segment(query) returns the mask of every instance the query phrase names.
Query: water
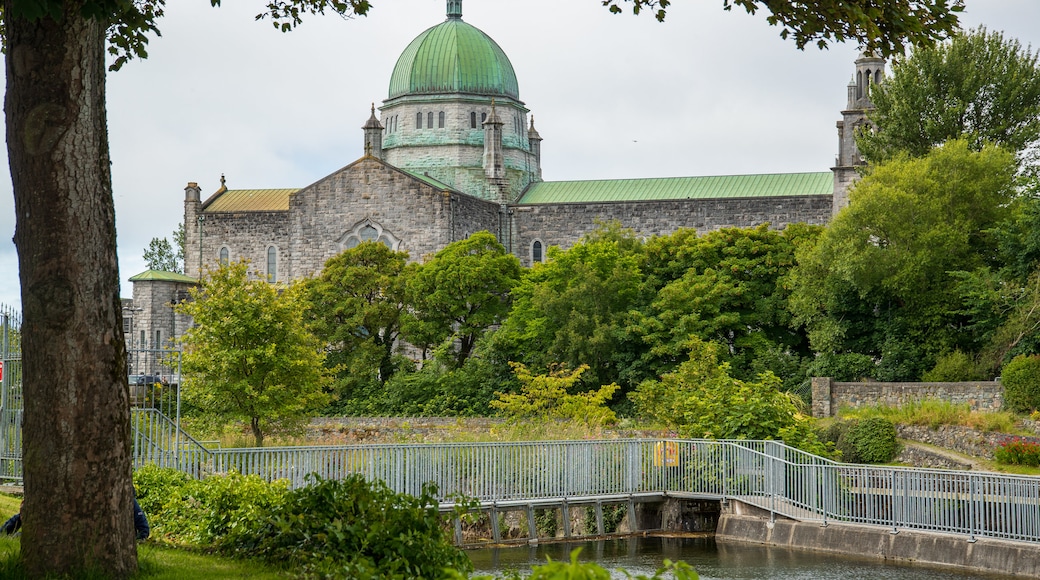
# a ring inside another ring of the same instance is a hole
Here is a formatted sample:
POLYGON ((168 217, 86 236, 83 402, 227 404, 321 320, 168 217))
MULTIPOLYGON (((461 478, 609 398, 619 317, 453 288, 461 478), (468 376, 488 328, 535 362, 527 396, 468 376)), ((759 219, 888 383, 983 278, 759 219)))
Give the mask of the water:
POLYGON ((614 578, 626 578, 617 568, 623 568, 632 574, 651 574, 660 567, 664 559, 684 561, 694 567, 702 580, 740 579, 745 580, 847 580, 860 578, 874 580, 966 580, 971 579, 1006 580, 1008 576, 969 572, 901 563, 887 563, 872 559, 744 544, 716 544, 713 538, 673 538, 649 537, 574 542, 544 543, 535 546, 523 546, 503 548, 485 548, 468 552, 477 573, 485 574, 508 570, 529 571, 532 565, 543 564, 547 558, 569 561, 571 550, 581 548, 580 561, 593 561, 610 570, 614 578))

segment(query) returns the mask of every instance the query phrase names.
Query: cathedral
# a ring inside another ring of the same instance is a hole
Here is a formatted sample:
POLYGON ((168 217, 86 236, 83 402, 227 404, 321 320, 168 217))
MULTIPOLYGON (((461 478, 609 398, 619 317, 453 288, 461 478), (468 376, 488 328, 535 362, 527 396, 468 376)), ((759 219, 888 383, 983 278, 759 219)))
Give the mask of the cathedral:
POLYGON ((362 128, 364 156, 300 189, 230 189, 224 184, 207 196, 196 182, 188 182, 184 195, 185 275, 150 270, 132 277, 133 299, 124 307, 128 348, 162 348, 189 326, 191 321, 172 312, 171 304, 184 299, 188 290, 209 267, 245 259, 260 276, 280 284, 316 275, 329 258, 366 240, 379 241, 419 262, 452 242, 488 230, 526 266, 543 261, 549 246, 567 248, 603 223, 615 221, 643 236, 665 235, 684 227, 703 233, 724 227, 752 227, 766 222, 779 229, 791 223, 823 224, 847 202, 847 190, 862 163, 853 138, 856 129, 866 122, 870 85, 884 77, 884 60, 865 54, 855 62, 855 76, 848 86, 848 103, 837 125, 840 148, 831 171, 805 173, 566 181, 544 181, 541 174, 542 140, 530 111, 520 97, 519 84, 508 56, 492 38, 462 19, 462 0, 447 0, 446 20, 420 33, 402 52, 390 76, 387 97, 378 108, 374 104, 362 128))

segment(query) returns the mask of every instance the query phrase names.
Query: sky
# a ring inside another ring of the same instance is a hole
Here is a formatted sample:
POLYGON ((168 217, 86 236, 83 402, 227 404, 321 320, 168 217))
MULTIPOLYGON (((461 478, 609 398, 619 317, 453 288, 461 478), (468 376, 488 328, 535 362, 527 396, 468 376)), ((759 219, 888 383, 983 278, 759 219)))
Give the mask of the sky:
MULTIPOLYGON (((520 93, 542 138, 542 167, 545 180, 568 180, 827 171, 838 151, 835 123, 844 107, 858 49, 850 44, 800 50, 765 21, 765 15, 723 10, 721 0, 674 1, 663 24, 650 16, 612 15, 595 0, 464 0, 463 19, 491 36, 508 55, 518 78, 520 93)), ((280 33, 267 21, 253 21, 265 2, 238 0, 213 9, 209 0, 174 0, 159 24, 163 36, 152 39, 147 60, 133 61, 108 77, 107 102, 122 297, 131 297, 130 277, 147 269, 142 254, 152 237, 170 237, 183 218, 184 187, 198 181, 205 197, 217 190, 224 174, 229 188, 300 188, 363 156, 362 124, 387 95, 390 75, 399 55, 414 37, 445 19, 445 0, 375 0, 369 16, 346 19, 333 15, 310 17, 293 33, 280 33)), ((982 25, 1040 49, 1040 3, 1035 0, 968 0, 960 21, 966 30, 982 25)), ((7 170, 0 172, 0 304, 19 306, 12 188, 7 170)))

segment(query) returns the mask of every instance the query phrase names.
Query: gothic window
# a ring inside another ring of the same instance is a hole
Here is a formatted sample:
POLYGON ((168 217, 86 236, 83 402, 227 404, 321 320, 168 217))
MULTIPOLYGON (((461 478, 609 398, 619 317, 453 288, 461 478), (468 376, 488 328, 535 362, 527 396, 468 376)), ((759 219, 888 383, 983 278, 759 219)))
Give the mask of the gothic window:
POLYGON ((219 251, 219 263, 222 267, 228 265, 229 261, 229 251, 227 247, 221 247, 219 251))
POLYGON ((477 112, 471 112, 470 115, 470 119, 471 129, 473 129, 477 128, 476 113, 477 112))
POLYGON ((338 240, 339 245, 344 249, 351 249, 357 247, 361 243, 367 241, 376 241, 385 245, 392 250, 396 249, 400 243, 398 239, 390 233, 382 229, 380 225, 369 220, 365 220, 356 226, 353 230, 346 233, 338 240))
POLYGON ((156 330, 155 333, 155 341, 152 348, 156 349, 161 348, 161 330, 156 330))
POLYGON ((416 129, 421 129, 422 127, 422 114, 423 113, 419 112, 416 115, 416 129))
POLYGON ((441 111, 438 116, 438 128, 444 128, 445 126, 445 112, 441 111))
POLYGON ((431 130, 434 126, 433 113, 432 111, 427 113, 427 128, 431 128, 431 130))
POLYGON ((481 116, 481 121, 482 125, 486 120, 487 118, 487 113, 483 113, 482 111, 481 116))
POLYGON ((268 282, 274 282, 277 278, 277 262, 278 254, 276 246, 269 246, 267 249, 267 276, 268 282))
POLYGON ((136 347, 142 349, 147 348, 146 341, 146 331, 144 330, 140 330, 140 339, 139 343, 136 347))
POLYGON ((532 264, 539 263, 543 261, 543 243, 539 240, 535 240, 532 245, 531 256, 532 264))

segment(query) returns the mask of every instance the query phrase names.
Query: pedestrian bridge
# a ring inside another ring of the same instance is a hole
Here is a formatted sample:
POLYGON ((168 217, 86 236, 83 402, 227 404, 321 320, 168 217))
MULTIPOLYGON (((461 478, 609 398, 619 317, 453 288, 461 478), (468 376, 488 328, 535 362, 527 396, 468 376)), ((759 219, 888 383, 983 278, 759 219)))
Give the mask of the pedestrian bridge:
POLYGON ((839 523, 888 528, 892 532, 915 530, 960 535, 970 542, 984 538, 1040 543, 1040 478, 990 473, 842 464, 772 441, 640 439, 403 445, 369 445, 240 449, 207 449, 174 427, 173 423, 154 410, 137 410, 134 414, 136 463, 178 468, 196 477, 233 471, 270 480, 285 479, 293 487, 306 485, 310 473, 329 480, 355 474, 382 481, 395 491, 418 495, 425 484, 435 484, 442 509, 451 509, 458 501, 485 509, 530 509, 534 507, 635 502, 661 498, 735 500, 767 511, 770 519, 780 516, 804 522, 839 523))

